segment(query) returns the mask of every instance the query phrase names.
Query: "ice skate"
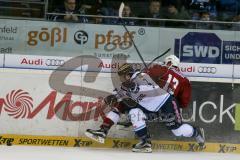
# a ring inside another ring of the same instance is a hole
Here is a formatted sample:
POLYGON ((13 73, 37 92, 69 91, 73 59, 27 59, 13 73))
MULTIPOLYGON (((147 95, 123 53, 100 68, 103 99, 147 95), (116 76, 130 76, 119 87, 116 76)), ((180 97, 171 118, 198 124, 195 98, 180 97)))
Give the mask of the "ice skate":
POLYGON ((104 130, 105 129, 93 130, 91 129, 87 129, 85 133, 86 136, 100 143, 105 143, 106 133, 104 130))
POLYGON ((150 141, 142 141, 138 143, 133 145, 132 151, 135 152, 148 153, 152 153, 152 149, 151 146, 152 146, 150 141))
POLYGON ((205 147, 205 140, 204 129, 202 128, 196 128, 196 134, 195 138, 200 147, 203 148, 205 147))

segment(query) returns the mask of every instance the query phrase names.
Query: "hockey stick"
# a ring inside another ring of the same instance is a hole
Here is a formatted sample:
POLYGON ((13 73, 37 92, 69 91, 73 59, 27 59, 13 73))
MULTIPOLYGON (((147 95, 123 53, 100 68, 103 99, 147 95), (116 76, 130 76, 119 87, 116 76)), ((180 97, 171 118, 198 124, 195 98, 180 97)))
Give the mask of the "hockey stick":
POLYGON ((138 71, 140 72, 138 74, 142 73, 146 70, 148 70, 149 66, 153 64, 152 63, 156 61, 158 59, 162 57, 168 53, 171 49, 171 48, 168 49, 163 53, 156 57, 149 63, 148 62, 147 67, 145 67, 138 71))
POLYGON ((138 55, 143 63, 145 68, 147 68, 147 66, 143 58, 136 45, 132 38, 132 37, 129 32, 129 31, 126 26, 122 18, 122 14, 124 7, 124 3, 122 2, 119 8, 119 17, 125 30, 127 33, 131 41, 131 42, 136 50, 138 55))
POLYGON ((122 18, 122 14, 124 7, 124 3, 122 2, 119 8, 119 16, 124 28, 129 36, 131 41, 134 46, 134 47, 136 50, 140 58, 144 65, 144 69, 143 67, 142 71, 146 69, 148 69, 148 68, 152 63, 166 54, 172 49, 170 48, 168 49, 163 53, 155 58, 149 63, 147 64, 149 65, 146 64, 141 54, 136 45, 134 41, 129 33, 129 31, 126 26, 122 18))
POLYGON ((148 62, 147 68, 154 62, 158 59, 162 57, 168 53, 171 49, 172 48, 168 48, 165 52, 160 55, 156 57, 149 63, 148 62))

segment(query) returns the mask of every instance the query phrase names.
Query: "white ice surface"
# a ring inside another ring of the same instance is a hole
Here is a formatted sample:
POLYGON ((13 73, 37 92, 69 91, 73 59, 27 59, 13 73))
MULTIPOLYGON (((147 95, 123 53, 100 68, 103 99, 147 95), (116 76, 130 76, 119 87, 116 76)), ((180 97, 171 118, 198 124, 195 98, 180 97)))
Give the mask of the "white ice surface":
POLYGON ((0 160, 240 160, 240 154, 229 154, 221 153, 185 152, 159 152, 161 151, 150 153, 134 153, 129 150, 109 149, 84 148, 73 148, 65 147, 67 148, 53 147, 40 147, 18 146, 0 146, 0 160))

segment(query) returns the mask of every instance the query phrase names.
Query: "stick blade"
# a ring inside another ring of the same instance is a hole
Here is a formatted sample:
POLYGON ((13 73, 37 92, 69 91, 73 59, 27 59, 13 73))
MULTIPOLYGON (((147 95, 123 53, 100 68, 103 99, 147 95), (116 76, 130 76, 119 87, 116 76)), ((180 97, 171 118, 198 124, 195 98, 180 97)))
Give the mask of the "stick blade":
POLYGON ((94 135, 91 133, 87 131, 86 130, 85 135, 89 138, 90 138, 95 141, 103 144, 105 143, 105 139, 102 137, 94 135))
POLYGON ((124 7, 124 3, 122 1, 121 4, 119 8, 119 17, 122 18, 122 14, 124 7))

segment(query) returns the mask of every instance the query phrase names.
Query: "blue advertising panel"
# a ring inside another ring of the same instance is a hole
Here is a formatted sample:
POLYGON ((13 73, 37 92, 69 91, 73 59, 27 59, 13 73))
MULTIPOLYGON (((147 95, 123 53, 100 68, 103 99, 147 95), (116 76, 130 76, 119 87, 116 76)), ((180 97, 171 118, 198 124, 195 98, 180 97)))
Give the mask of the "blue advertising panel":
POLYGON ((189 32, 180 39, 175 39, 174 49, 175 55, 179 56, 181 62, 192 63, 198 63, 219 64, 240 64, 240 41, 223 41, 214 33, 193 32, 189 32))
POLYGON ((222 63, 225 64, 240 64, 240 41, 236 42, 237 41, 224 41, 223 44, 223 48, 222 63))
MULTIPOLYGON (((219 64, 221 61, 221 48, 222 40, 214 33, 208 33, 194 32, 190 32, 183 36, 180 43, 180 61, 182 62, 195 63, 204 63, 219 64)), ((176 47, 177 43, 176 42, 175 47, 176 47)), ((175 41, 177 42, 178 40, 175 41)))

